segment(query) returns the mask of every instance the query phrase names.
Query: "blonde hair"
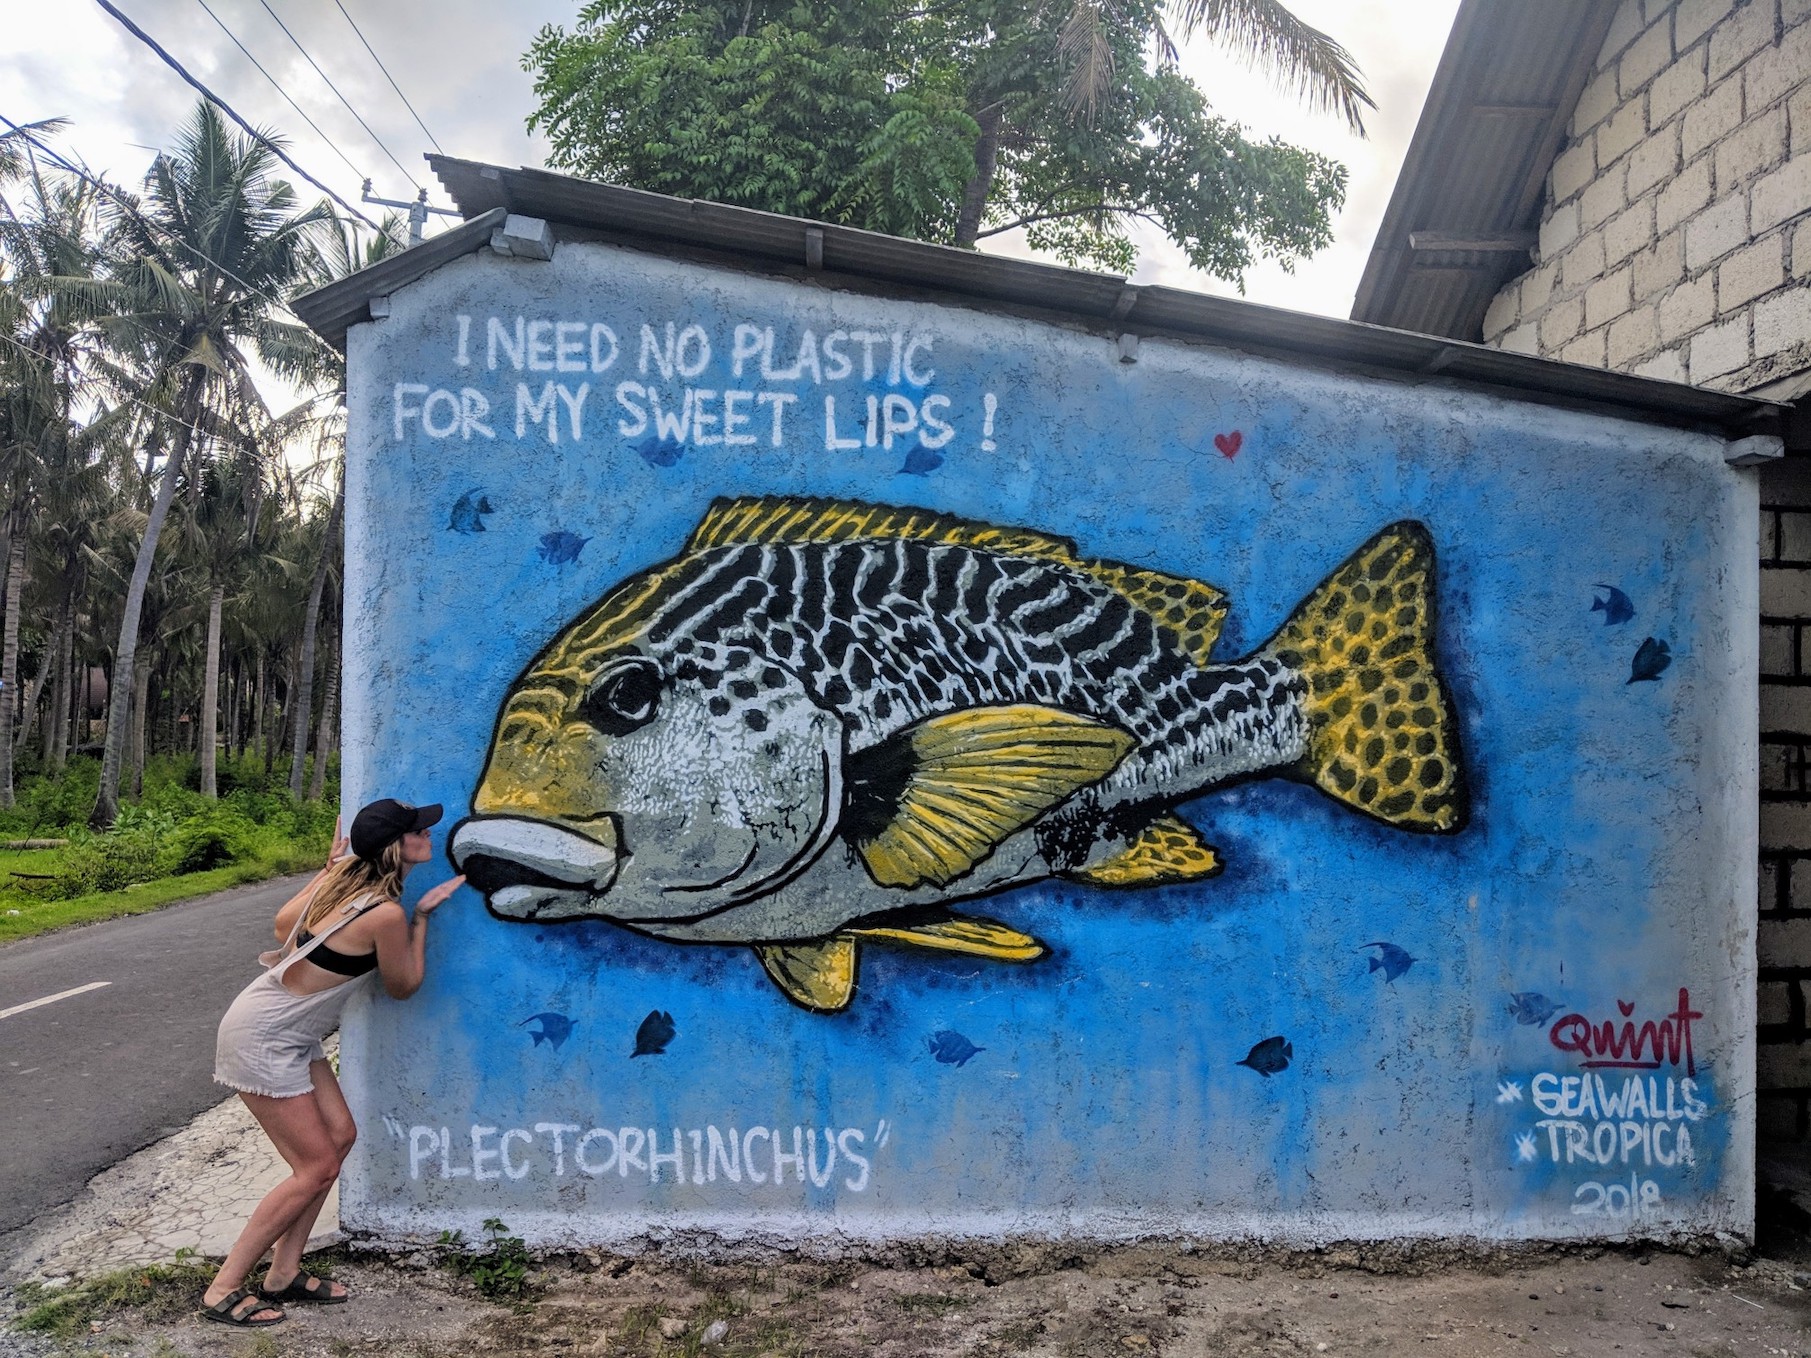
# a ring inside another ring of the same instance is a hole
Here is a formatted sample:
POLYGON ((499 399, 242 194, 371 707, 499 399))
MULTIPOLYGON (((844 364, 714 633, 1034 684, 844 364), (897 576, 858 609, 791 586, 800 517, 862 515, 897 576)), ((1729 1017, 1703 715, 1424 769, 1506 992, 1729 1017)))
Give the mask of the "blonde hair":
POLYGON ((399 839, 384 848, 376 865, 354 855, 340 859, 325 870, 303 915, 302 928, 311 933, 324 921, 360 895, 371 895, 381 900, 400 900, 406 865, 403 860, 401 843, 399 839))

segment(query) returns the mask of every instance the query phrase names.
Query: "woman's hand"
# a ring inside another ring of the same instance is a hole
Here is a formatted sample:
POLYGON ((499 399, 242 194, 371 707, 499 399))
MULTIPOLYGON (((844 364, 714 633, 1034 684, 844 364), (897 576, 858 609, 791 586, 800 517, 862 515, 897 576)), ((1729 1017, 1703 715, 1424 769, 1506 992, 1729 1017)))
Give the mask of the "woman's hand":
POLYGON ((336 816, 332 845, 325 868, 330 868, 349 854, 350 849, 348 837, 343 836, 341 827, 342 817, 336 816))
POLYGON ((428 890, 416 903, 414 909, 415 916, 419 918, 424 917, 445 902, 466 880, 464 875, 460 874, 428 890))

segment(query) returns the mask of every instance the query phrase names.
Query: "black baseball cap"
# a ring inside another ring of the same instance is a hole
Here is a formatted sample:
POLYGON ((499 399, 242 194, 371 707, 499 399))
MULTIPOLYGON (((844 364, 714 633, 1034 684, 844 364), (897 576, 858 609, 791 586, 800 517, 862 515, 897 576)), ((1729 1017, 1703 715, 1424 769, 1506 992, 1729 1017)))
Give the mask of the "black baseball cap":
POLYGON ((358 858, 374 863, 380 858, 384 850, 406 834, 431 827, 442 818, 443 808, 439 803, 418 807, 387 798, 375 801, 362 808, 354 818, 348 837, 352 851, 358 858))

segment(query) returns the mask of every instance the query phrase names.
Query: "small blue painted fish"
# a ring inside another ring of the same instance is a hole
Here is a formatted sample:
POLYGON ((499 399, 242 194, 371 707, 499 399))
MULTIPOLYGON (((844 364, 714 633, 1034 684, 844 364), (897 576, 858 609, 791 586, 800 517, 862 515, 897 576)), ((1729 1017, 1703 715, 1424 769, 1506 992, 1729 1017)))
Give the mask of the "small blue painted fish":
POLYGON ((480 515, 494 512, 493 506, 481 490, 474 488, 460 496, 453 506, 448 526, 450 530, 464 534, 475 534, 487 531, 480 515))
POLYGON ((676 1034, 676 1027, 671 1013, 655 1010, 650 1012, 638 1027, 632 1058, 644 1055, 662 1055, 676 1034))
POLYGON ((1508 1011, 1516 1023, 1525 1026, 1535 1026, 1543 1023, 1560 1009, 1559 1003, 1538 992, 1511 992, 1508 1011))
POLYGON ((1280 1035, 1267 1038, 1254 1045, 1243 1059, 1235 1063, 1250 1068, 1267 1078, 1289 1068, 1293 1055, 1292 1043, 1280 1035))
POLYGON ((1379 955, 1369 959, 1368 972, 1384 971, 1386 983, 1393 984, 1394 980, 1406 973, 1417 959, 1396 944, 1381 941, 1363 944, 1362 948, 1376 948, 1380 950, 1379 955))
POLYGON ((538 1023, 540 1027, 529 1030, 534 1045, 538 1047, 543 1041, 548 1043, 557 1052, 575 1027, 574 1021, 562 1014, 555 1012, 546 1012, 531 1016, 518 1027, 538 1023))
POLYGON ((900 474, 919 475, 926 475, 942 465, 945 460, 941 453, 918 445, 909 451, 900 470, 900 474))
POLYGON ((953 1030, 940 1030, 927 1039, 927 1046, 934 1059, 940 1063, 961 1067, 976 1055, 986 1049, 975 1045, 964 1035, 953 1030))
POLYGON ((1590 610, 1604 613, 1604 624, 1608 626, 1621 624, 1633 618, 1636 611, 1628 595, 1614 586, 1600 583, 1594 588, 1606 590, 1606 598, 1594 599, 1590 610))
POLYGON ((665 468, 674 466, 681 460, 685 445, 681 443, 675 443, 656 438, 646 441, 637 448, 638 455, 650 466, 665 468))
POLYGON ((542 535, 537 553, 542 560, 556 566, 563 566, 577 560, 583 547, 591 540, 587 537, 580 537, 568 531, 561 530, 542 535))
POLYGON ((1672 658, 1669 643, 1649 636, 1641 644, 1632 662, 1628 684, 1645 681, 1655 681, 1670 665, 1672 658))

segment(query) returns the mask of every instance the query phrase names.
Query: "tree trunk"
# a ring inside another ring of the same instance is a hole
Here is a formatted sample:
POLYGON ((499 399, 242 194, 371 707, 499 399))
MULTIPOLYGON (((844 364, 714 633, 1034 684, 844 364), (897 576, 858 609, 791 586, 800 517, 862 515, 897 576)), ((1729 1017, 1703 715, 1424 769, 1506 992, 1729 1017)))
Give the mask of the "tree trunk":
POLYGON ((14 730, 12 708, 16 696, 20 623, 26 543, 24 531, 14 531, 7 550, 4 630, 0 640, 0 696, 5 699, 0 705, 0 809, 14 806, 14 730))
POLYGON ((142 798, 146 755, 145 739, 149 688, 153 667, 153 658, 148 648, 135 657, 132 708, 131 788, 134 799, 142 798))
POLYGON ((223 581, 215 581, 210 589, 205 653, 203 687, 196 736, 199 746, 201 795, 209 799, 217 799, 218 700, 222 614, 225 587, 223 581))
POLYGON ((320 723, 315 740, 315 761, 308 792, 308 800, 317 801, 323 797, 327 770, 330 757, 338 748, 339 739, 337 704, 339 684, 338 655, 333 639, 329 638, 326 648, 326 660, 323 677, 324 690, 320 723))
POLYGON ((1003 103, 997 102, 979 111, 976 118, 980 131, 975 148, 976 173, 965 189, 953 244, 960 248, 973 248, 977 240, 996 168, 999 140, 1003 119, 1003 103))
MULTIPOLYGON (((296 713, 292 746, 292 764, 289 781, 291 797, 301 799, 304 783, 304 769, 313 698, 313 681, 318 623, 326 581, 333 555, 338 525, 343 506, 344 482, 342 473, 331 508, 320 558, 316 565, 306 612, 294 704, 296 713)), ((321 758, 317 748, 317 761, 321 758)))
POLYGON ((138 551, 125 602, 112 668, 105 746, 96 803, 89 818, 92 828, 109 829, 119 812, 118 789, 129 724, 129 710, 139 629, 145 594, 163 524, 172 501, 199 408, 205 374, 195 369, 185 380, 182 398, 178 404, 178 427, 138 551))
POLYGON ((69 624, 70 613, 64 605, 59 604, 52 633, 46 644, 37 675, 25 697, 20 730, 15 747, 26 745, 29 741, 38 717, 39 703, 45 688, 53 672, 56 657, 60 654, 64 630, 69 624))
POLYGON ((265 726, 265 697, 267 662, 265 649, 260 645, 257 660, 255 678, 252 691, 253 713, 253 723, 251 735, 251 742, 253 750, 260 750, 264 742, 265 726))
MULTIPOLYGON (((58 654, 55 659, 51 704, 47 716, 45 758, 50 771, 60 771, 65 765, 67 754, 67 739, 70 722, 70 676, 73 645, 73 617, 72 625, 64 629, 58 654)), ((72 601, 66 601, 66 608, 72 608, 72 601)))

